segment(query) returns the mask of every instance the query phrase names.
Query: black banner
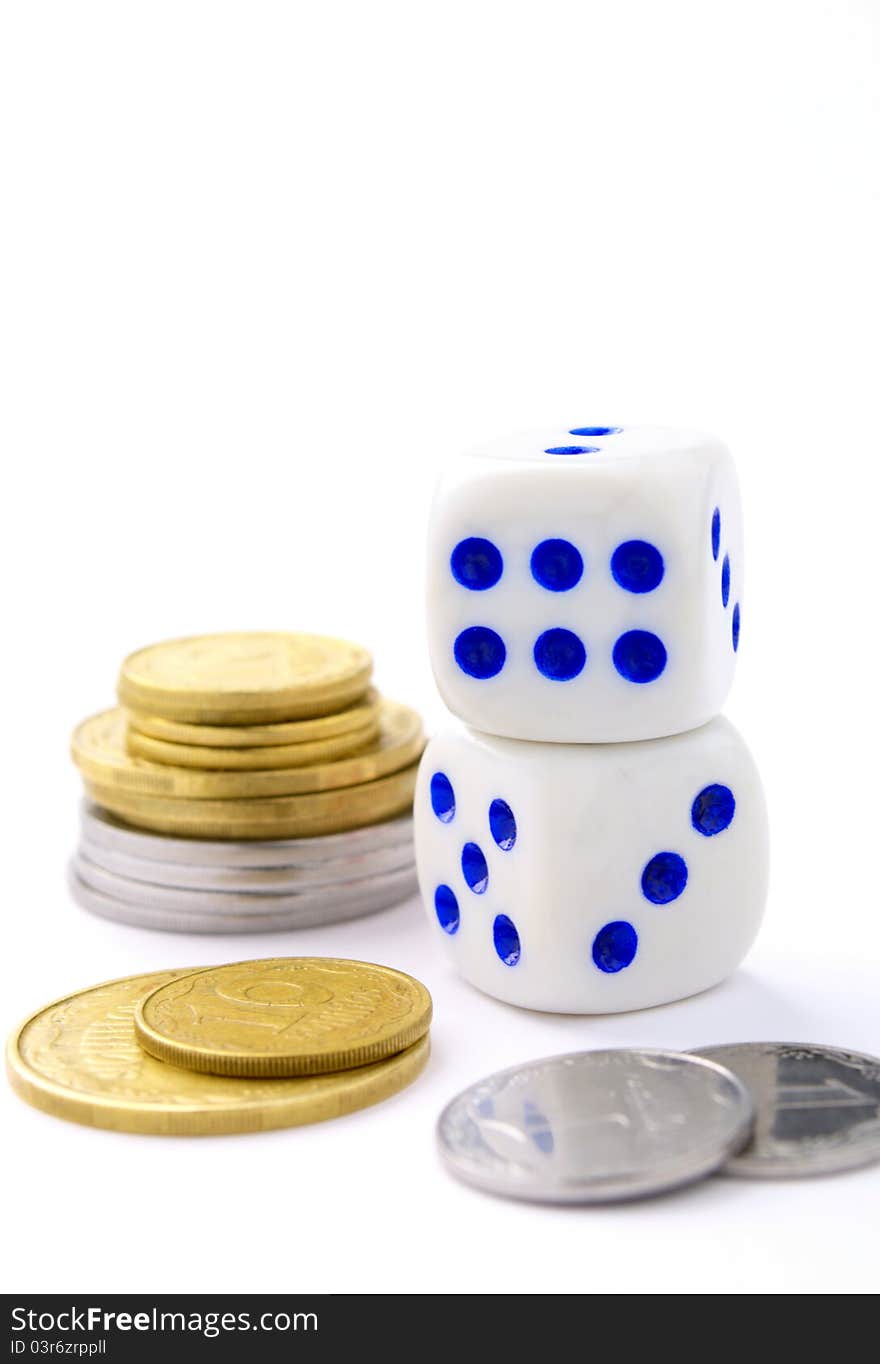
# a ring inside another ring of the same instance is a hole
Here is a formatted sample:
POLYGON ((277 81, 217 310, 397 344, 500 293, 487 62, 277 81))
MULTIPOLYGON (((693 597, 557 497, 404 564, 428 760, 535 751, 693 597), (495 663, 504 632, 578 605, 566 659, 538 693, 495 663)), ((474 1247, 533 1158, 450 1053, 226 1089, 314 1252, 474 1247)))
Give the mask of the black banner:
POLYGON ((294 1354, 306 1359, 321 1359, 323 1349, 359 1339, 352 1331, 352 1315, 345 1298, 326 1295, 124 1295, 98 1294, 3 1295, 5 1340, 0 1342, 0 1359, 25 1361, 67 1359, 105 1361, 192 1361, 238 1359, 259 1360, 290 1359, 294 1354))

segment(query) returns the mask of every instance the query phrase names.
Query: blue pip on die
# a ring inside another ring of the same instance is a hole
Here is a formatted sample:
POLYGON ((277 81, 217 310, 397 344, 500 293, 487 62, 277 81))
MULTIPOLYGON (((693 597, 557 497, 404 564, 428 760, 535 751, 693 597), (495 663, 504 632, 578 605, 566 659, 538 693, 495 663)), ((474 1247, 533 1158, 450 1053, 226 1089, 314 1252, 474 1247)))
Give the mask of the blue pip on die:
POLYGON ((733 678, 742 609, 743 559, 741 510, 735 466, 725 446, 708 435, 656 428, 596 426, 534 432, 485 445, 450 462, 435 494, 429 530, 428 632, 432 666, 441 695, 451 712, 477 729, 511 738, 576 743, 634 741, 679 733, 703 724, 720 711, 733 678))
POLYGON ((518 1006, 557 1012, 603 1013, 649 1007, 685 997, 719 983, 737 967, 753 941, 762 917, 767 889, 768 837, 764 798, 758 771, 740 735, 721 717, 684 734, 641 742, 595 745, 525 742, 492 736, 458 725, 434 737, 423 756, 415 796, 415 839, 421 892, 438 941, 443 943, 459 973, 484 992, 518 1006))

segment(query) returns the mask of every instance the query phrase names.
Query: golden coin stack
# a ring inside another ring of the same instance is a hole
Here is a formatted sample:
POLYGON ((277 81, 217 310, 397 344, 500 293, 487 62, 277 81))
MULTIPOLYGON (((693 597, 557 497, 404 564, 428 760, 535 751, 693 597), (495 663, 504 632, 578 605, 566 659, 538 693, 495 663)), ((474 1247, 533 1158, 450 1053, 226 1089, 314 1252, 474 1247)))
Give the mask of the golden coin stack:
POLYGON ((389 1098, 417 1078, 428 1060, 432 1002, 427 989, 411 976, 388 967, 336 958, 275 958, 196 970, 167 970, 118 980, 73 994, 37 1011, 11 1036, 7 1050, 7 1073, 13 1089, 32 1106, 67 1120, 110 1130, 165 1135, 212 1135, 295 1126, 342 1115, 389 1098))
POLYGON ((261 931, 335 921, 384 908, 416 891, 411 824, 412 789, 424 741, 421 719, 413 710, 383 698, 370 686, 373 659, 361 646, 311 634, 237 633, 173 640, 140 650, 123 661, 118 683, 119 707, 86 719, 73 733, 72 756, 87 789, 80 845, 71 868, 71 888, 78 902, 97 914, 141 926, 195 932, 261 931))

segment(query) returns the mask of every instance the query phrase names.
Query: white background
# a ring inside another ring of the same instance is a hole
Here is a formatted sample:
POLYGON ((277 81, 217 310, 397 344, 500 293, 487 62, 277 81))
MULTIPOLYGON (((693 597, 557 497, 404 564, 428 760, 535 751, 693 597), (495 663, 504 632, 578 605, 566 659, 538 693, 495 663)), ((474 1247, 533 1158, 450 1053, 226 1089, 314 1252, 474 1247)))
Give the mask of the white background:
POLYGON ((436 1163, 432 1126, 442 1104, 465 1084, 498 1067, 565 1049, 623 1044, 681 1047, 742 1038, 817 1040, 880 1052, 877 790, 878 566, 878 5, 865 0, 465 3, 49 3, 11 0, 3 9, 0 49, 3 490, 3 1024, 60 994, 127 972, 285 952, 363 955, 414 971, 436 997, 435 1055, 423 1079, 388 1105, 327 1125, 256 1137, 188 1141, 118 1136, 60 1123, 4 1094, 6 1288, 38 1290, 251 1290, 849 1292, 875 1287, 878 1169, 790 1185, 714 1180, 681 1195, 621 1208, 560 1212, 496 1201, 452 1182, 436 1163), (704 426, 729 441, 741 468, 750 555, 739 676, 728 707, 763 767, 771 809, 775 864, 766 927, 745 966, 730 983, 694 1001, 629 1016, 585 1019, 525 1014, 481 997, 453 978, 416 903, 352 926, 262 939, 175 937, 113 927, 75 910, 65 891, 65 861, 76 839, 78 783, 67 756, 68 732, 81 717, 110 703, 121 656, 156 638, 228 628, 287 627, 347 635, 374 648, 381 687, 442 721, 427 663, 422 614, 422 550, 430 489, 443 458, 477 440, 528 425, 630 421, 704 426))

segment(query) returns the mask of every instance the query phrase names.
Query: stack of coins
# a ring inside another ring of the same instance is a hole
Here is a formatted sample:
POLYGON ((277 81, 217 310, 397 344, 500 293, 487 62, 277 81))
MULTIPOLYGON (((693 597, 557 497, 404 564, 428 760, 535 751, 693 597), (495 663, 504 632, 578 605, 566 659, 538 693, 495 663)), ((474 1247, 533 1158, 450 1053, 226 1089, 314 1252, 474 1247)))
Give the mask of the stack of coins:
POLYGON ((289 958, 247 962, 198 970, 169 970, 117 980, 75 993, 35 1012, 9 1039, 6 1068, 12 1088, 33 1107, 71 1121, 110 1130, 165 1135, 211 1135, 289 1127, 336 1117, 387 1099, 413 1081, 428 1062, 432 1001, 426 988, 409 975, 385 966, 334 958, 289 958))
POLYGON ((421 719, 413 710, 383 698, 370 686, 372 659, 362 647, 310 634, 248 633, 207 636, 166 642, 138 651, 123 662, 118 684, 119 707, 84 720, 72 737, 72 756, 86 787, 80 846, 71 865, 71 890, 78 903, 95 914, 142 927, 193 932, 255 932, 316 925, 372 913, 409 897, 416 890, 410 811, 417 767, 424 743, 421 719))

